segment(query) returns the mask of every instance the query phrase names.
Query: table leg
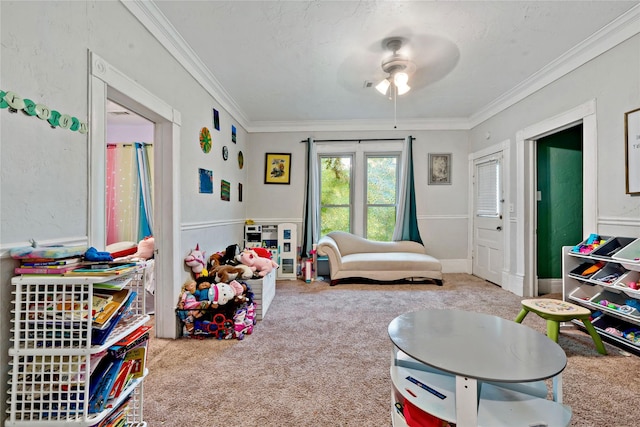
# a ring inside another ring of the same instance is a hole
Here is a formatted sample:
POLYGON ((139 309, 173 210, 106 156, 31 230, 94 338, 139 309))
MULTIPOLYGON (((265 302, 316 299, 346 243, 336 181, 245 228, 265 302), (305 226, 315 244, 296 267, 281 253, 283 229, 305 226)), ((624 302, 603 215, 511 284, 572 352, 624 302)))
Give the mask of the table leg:
POLYGON ((562 403, 563 399, 562 392, 562 372, 554 377, 553 378, 553 401, 560 403, 562 403))
POLYGON ((476 427, 478 424, 477 415, 478 417, 478 381, 472 378, 460 376, 456 376, 456 423, 457 427, 476 427))

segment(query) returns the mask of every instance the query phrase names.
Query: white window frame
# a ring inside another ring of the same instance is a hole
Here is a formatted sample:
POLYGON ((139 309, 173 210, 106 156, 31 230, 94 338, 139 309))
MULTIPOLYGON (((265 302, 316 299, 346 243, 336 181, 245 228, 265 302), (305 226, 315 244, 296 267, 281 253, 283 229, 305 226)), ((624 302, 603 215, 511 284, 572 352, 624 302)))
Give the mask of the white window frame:
MULTIPOLYGON (((320 161, 321 157, 333 156, 344 156, 349 154, 353 154, 352 172, 352 193, 351 232, 356 235, 361 236, 365 235, 366 225, 366 221, 364 208, 366 204, 366 155, 397 155, 400 162, 403 145, 403 141, 368 141, 364 142, 354 141, 346 141, 344 142, 316 142, 317 154, 318 170, 320 170, 320 161)), ((396 184, 399 185, 399 176, 396 184)))

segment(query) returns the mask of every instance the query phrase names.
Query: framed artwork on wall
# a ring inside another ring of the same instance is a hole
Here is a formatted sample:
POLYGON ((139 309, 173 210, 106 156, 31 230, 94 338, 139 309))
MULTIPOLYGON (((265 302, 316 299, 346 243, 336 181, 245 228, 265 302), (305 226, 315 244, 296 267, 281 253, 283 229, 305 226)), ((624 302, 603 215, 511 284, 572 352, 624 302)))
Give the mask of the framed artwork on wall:
POLYGON ((290 185, 291 153, 266 153, 265 164, 265 171, 264 184, 283 184, 290 185))
POLYGON ((230 182, 225 180, 221 180, 221 200, 226 201, 230 201, 230 182))
POLYGON ((625 113, 625 156, 626 194, 640 194, 640 108, 625 113))
POLYGON ((451 185, 451 169, 452 153, 429 153, 429 174, 428 185, 451 185))
POLYGON ((213 173, 211 170, 207 170, 199 167, 199 193, 212 194, 213 192, 213 173))
POLYGON ((215 129, 219 131, 220 129, 220 123, 219 112, 214 107, 213 112, 213 125, 215 129))

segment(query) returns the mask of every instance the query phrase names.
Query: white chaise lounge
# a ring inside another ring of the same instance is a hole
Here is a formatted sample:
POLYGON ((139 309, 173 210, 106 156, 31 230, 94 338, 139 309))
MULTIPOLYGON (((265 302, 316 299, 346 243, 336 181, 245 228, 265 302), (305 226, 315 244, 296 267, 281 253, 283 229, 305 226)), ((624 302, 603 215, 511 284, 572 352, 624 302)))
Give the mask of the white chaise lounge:
POLYGON ((362 278, 377 281, 393 281, 407 279, 431 279, 439 286, 443 285, 442 278, 441 263, 435 258, 427 254, 424 246, 416 242, 409 241, 383 242, 372 241, 346 232, 335 231, 329 233, 320 239, 317 247, 319 255, 327 256, 329 262, 331 285, 337 284, 340 279, 353 278, 362 278))

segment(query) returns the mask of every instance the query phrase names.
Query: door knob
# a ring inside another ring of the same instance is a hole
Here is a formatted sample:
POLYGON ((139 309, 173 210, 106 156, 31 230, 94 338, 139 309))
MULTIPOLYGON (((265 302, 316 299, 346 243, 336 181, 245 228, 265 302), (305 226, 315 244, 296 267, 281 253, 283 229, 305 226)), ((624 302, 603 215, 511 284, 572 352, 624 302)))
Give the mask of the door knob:
POLYGON ((496 230, 501 231, 502 229, 502 227, 501 226, 497 226, 496 229, 496 230))

